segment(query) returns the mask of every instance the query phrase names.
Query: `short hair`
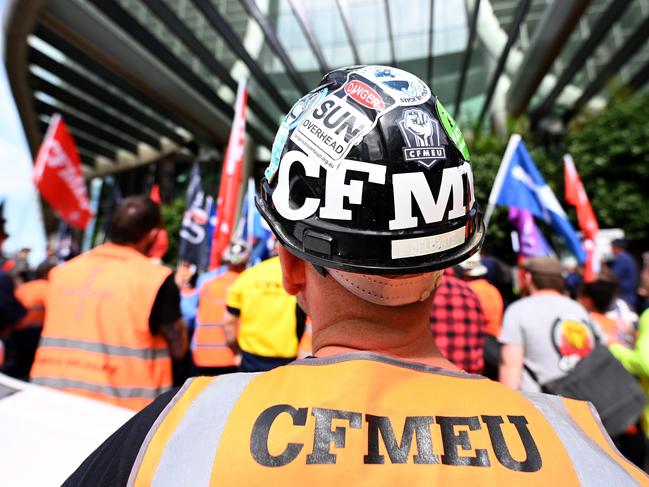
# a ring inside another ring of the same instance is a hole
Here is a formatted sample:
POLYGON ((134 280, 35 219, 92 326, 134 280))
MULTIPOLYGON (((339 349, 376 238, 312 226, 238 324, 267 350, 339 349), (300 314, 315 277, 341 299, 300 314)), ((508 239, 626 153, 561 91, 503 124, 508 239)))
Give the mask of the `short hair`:
POLYGON ((564 279, 561 275, 530 272, 532 282, 537 289, 551 289, 559 292, 563 292, 565 285, 564 279))
POLYGON ((591 299, 596 310, 601 313, 607 312, 616 294, 616 283, 602 279, 598 279, 594 281, 583 285, 581 293, 582 295, 591 299))
POLYGON ((49 274, 50 270, 56 266, 56 264, 51 262, 44 262, 40 264, 36 267, 35 274, 36 279, 47 279, 49 274))
POLYGON ((145 195, 138 195, 125 198, 117 205, 111 217, 108 235, 111 241, 118 244, 133 244, 139 242, 147 233, 153 229, 161 227, 162 223, 162 219, 159 205, 145 195))

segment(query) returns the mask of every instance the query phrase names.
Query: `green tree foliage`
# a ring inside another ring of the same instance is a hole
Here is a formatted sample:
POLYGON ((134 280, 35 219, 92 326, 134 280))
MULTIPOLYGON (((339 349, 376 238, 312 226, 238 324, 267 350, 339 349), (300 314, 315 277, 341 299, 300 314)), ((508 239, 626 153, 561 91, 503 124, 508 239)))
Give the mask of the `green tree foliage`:
POLYGON ((649 211, 647 211, 647 196, 649 196, 649 93, 631 97, 623 96, 613 99, 606 109, 593 116, 585 116, 576 121, 570 129, 566 139, 567 148, 572 155, 596 214, 601 228, 619 227, 625 230, 627 237, 633 240, 647 238, 649 227, 649 211))
POLYGON ((179 233, 181 226, 186 203, 184 196, 177 196, 170 204, 162 205, 161 210, 162 215, 166 230, 167 230, 169 239, 169 248, 164 257, 164 262, 176 266, 178 259, 179 233))
MULTIPOLYGON (((522 134, 525 143, 540 171, 566 210, 574 226, 578 229, 575 209, 567 206, 564 199, 563 153, 568 152, 572 155, 599 222, 601 228, 619 227, 623 229, 630 240, 646 239, 649 235, 649 213, 646 209, 646 200, 649 193, 649 93, 641 95, 615 97, 604 110, 596 114, 584 114, 570 126, 564 140, 563 150, 555 148, 551 151, 533 143, 532 137, 519 125, 514 130, 522 134)), ((506 139, 491 134, 481 134, 470 143, 477 198, 484 209, 507 144, 506 139)), ((509 234, 513 227, 507 222, 507 209, 496 208, 489 226, 486 243, 497 255, 507 255, 511 248, 509 234)), ((547 237, 552 237, 550 230, 541 223, 541 227, 547 237)))

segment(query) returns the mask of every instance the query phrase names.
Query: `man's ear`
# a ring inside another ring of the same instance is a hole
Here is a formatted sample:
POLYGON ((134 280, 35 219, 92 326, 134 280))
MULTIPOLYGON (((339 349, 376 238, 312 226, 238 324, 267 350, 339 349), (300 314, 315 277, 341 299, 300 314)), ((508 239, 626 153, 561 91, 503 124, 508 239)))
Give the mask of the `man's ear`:
POLYGON ((278 253, 282 269, 283 281, 283 286, 287 293, 291 295, 296 295, 303 289, 306 279, 305 265, 308 265, 305 261, 293 255, 281 245, 278 245, 278 253))

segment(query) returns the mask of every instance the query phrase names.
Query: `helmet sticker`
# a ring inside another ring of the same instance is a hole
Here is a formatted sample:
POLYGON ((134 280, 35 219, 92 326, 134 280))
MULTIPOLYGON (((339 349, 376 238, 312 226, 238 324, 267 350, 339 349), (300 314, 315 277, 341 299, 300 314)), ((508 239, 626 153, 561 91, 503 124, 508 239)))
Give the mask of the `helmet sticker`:
POLYGON ((431 92, 428 86, 421 80, 412 74, 402 70, 395 68, 383 66, 368 66, 356 71, 367 79, 379 85, 402 106, 413 106, 422 104, 429 100, 431 96, 431 92))
POLYGON ((452 249, 465 243, 466 237, 466 230, 464 226, 445 233, 427 236, 395 240, 391 240, 391 255, 392 259, 408 258, 432 254, 452 249))
POLYGON ((317 92, 310 93, 298 100, 284 118, 275 137, 272 148, 270 162, 264 173, 267 180, 271 181, 278 169, 282 152, 290 131, 301 121, 311 107, 324 98, 329 90, 325 88, 317 92))
POLYGON ((293 129, 301 120, 308 111, 311 108, 318 102, 325 98, 328 92, 328 88, 325 88, 317 92, 311 92, 297 101, 286 116, 285 119, 289 129, 293 129))
POLYGON ((461 153, 464 159, 468 162, 470 162, 470 154, 467 146, 459 126, 439 101, 440 100, 436 99, 436 105, 439 117, 440 120, 447 134, 461 153))
POLYGON ((344 90, 346 94, 362 105, 372 109, 381 110, 385 110, 385 103, 381 97, 372 87, 360 80, 352 80, 344 85, 344 90))
POLYGON ((316 103, 304 117, 300 117, 299 123, 290 136, 291 140, 303 150, 309 157, 314 157, 326 170, 335 170, 353 147, 368 133, 372 130, 381 116, 399 105, 395 99, 388 94, 388 90, 361 76, 359 71, 353 71, 348 74, 346 84, 316 103))
POLYGON ((403 112, 403 117, 398 121, 398 125, 403 136, 406 146, 402 148, 404 161, 415 161, 429 169, 438 161, 446 158, 445 148, 440 145, 439 124, 426 111, 416 108, 408 109, 403 112))

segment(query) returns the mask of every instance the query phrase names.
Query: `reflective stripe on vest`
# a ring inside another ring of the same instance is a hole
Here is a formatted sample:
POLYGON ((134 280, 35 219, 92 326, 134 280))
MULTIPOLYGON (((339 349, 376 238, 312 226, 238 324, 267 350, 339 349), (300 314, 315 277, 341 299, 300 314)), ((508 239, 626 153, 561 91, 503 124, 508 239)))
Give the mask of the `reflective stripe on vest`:
POLYGON ((538 393, 521 393, 539 409, 558 435, 570 458, 582 484, 586 486, 602 485, 619 486, 627 485, 632 486, 638 485, 631 476, 581 429, 572 419, 561 397, 538 393))
POLYGON ((140 349, 123 346, 118 346, 70 339, 51 337, 43 337, 39 343, 39 347, 48 347, 63 348, 80 350, 90 352, 95 352, 110 355, 124 357, 137 357, 145 360, 166 359, 170 359, 170 354, 168 348, 152 349, 140 349))
POLYGON ((579 426, 593 420, 587 408, 561 408, 561 399, 538 395, 525 396, 483 378, 367 354, 356 354, 322 359, 308 359, 261 374, 234 374, 211 378, 198 378, 186 384, 153 425, 134 463, 128 485, 290 485, 298 480, 309 485, 330 485, 336 482, 351 485, 423 485, 428 484, 461 485, 649 485, 645 474, 638 474, 635 482, 621 460, 597 444, 600 433, 579 426))
POLYGON ((124 399, 134 399, 139 398, 154 399, 159 395, 170 389, 168 388, 162 388, 150 389, 135 387, 120 387, 106 386, 79 381, 61 378, 38 377, 31 381, 36 384, 61 389, 75 389, 98 393, 113 397, 124 399))
POLYGON ((236 373, 210 378, 193 379, 187 382, 157 420, 144 441, 130 475, 128 486, 137 485, 150 485, 156 487, 186 485, 209 486, 213 462, 225 425, 244 388, 260 373, 236 373), (147 463, 143 462, 148 448, 154 440, 164 441, 164 448, 153 452, 153 456, 147 458, 147 463), (166 420, 176 424, 174 431, 165 438, 158 438, 168 432, 158 427, 166 420), (193 431, 190 439, 187 435, 180 434, 186 425, 193 425, 197 420, 201 423, 200 429, 193 431), (189 404, 179 404, 187 395, 193 399, 189 404), (214 396, 219 397, 218 406, 212 400, 214 396), (176 414, 179 418, 169 418, 170 413, 176 414), (190 468, 177 468, 182 465, 190 468))

